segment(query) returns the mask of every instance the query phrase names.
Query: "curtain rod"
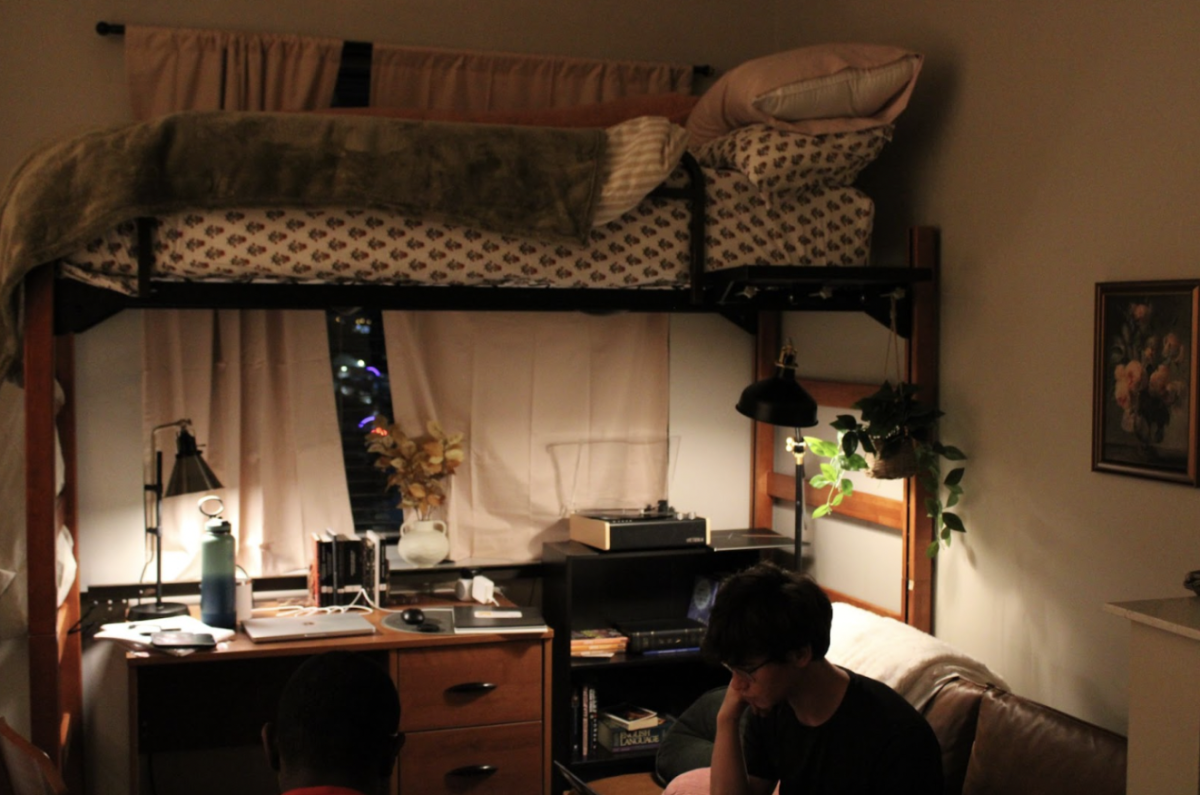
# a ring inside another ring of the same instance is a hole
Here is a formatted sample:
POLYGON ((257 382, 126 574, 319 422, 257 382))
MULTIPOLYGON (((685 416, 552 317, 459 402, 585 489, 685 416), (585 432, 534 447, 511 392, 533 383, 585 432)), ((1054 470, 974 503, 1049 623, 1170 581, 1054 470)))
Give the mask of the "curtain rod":
MULTIPOLYGON (((118 23, 110 23, 103 21, 99 21, 95 27, 96 33, 102 36, 113 35, 123 35, 125 32, 125 25, 118 23)), ((694 65, 692 68, 695 75, 703 77, 712 76, 715 71, 713 67, 709 65, 694 65)))

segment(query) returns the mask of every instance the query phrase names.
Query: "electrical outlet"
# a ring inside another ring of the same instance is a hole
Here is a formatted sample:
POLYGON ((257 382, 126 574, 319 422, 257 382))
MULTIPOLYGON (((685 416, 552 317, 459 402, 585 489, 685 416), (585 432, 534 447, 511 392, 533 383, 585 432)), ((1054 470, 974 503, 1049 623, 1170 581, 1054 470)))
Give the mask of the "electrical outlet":
MULTIPOLYGON (((104 624, 121 622, 125 620, 129 604, 127 600, 121 599, 96 599, 90 601, 90 612, 88 603, 83 606, 83 610, 86 616, 83 623, 93 630, 104 624)), ((92 632, 88 632, 89 637, 92 632)))

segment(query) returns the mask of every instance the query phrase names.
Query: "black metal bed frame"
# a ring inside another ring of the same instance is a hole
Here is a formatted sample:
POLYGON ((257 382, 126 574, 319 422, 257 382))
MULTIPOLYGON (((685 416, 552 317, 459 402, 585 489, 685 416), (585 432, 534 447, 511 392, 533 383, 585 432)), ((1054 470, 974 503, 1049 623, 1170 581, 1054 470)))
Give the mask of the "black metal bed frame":
POLYGON ((125 308, 256 308, 317 309, 366 306, 383 309, 415 310, 637 312, 717 312, 751 333, 756 330, 759 311, 861 311, 889 327, 894 305, 898 334, 907 338, 911 324, 910 284, 933 278, 929 268, 849 266, 744 266, 706 272, 705 177, 695 158, 686 152, 680 163, 688 174, 687 184, 677 187, 659 186, 650 196, 685 201, 689 208, 689 284, 687 288, 579 288, 402 284, 359 284, 231 282, 203 282, 155 279, 153 275, 154 218, 137 218, 138 270, 136 295, 130 296, 63 278, 56 289, 55 333, 74 333, 83 331, 125 308))

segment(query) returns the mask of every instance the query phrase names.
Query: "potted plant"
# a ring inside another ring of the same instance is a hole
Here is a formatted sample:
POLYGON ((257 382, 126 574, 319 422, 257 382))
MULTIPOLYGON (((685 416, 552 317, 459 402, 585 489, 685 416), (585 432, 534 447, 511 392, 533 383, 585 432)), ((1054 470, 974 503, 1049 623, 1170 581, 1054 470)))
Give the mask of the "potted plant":
POLYGON ((814 518, 826 515, 853 493, 853 484, 845 473, 866 470, 873 477, 889 479, 917 476, 927 491, 925 506, 928 514, 934 521, 934 540, 927 549, 927 556, 936 556, 942 545, 949 546, 952 530, 966 532, 959 515, 947 510, 957 504, 963 494, 962 482, 964 467, 955 467, 942 479, 939 460, 962 461, 967 457, 958 448, 933 441, 933 432, 943 411, 916 401, 917 386, 901 382, 897 387, 886 381, 875 393, 856 402, 853 407, 860 412, 861 420, 853 415, 839 415, 832 426, 838 432, 836 443, 812 437, 804 438, 809 450, 828 459, 809 482, 816 488, 830 487, 825 504, 813 509, 814 518), (869 461, 860 451, 874 458, 869 461))

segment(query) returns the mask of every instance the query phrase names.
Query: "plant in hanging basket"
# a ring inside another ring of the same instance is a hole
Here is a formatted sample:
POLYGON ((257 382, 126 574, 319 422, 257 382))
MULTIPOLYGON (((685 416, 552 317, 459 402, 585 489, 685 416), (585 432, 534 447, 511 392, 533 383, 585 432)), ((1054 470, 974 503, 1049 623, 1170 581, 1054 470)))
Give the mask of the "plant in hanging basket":
POLYGON ((919 477, 927 493, 925 505, 928 514, 934 521, 935 538, 926 551, 928 556, 935 557, 943 544, 949 547, 952 529, 965 533, 965 527, 957 514, 947 510, 955 506, 963 495, 962 480, 965 467, 955 467, 942 479, 939 459, 955 462, 965 460, 966 456, 957 448, 932 441, 936 424, 943 414, 939 409, 919 403, 915 397, 917 386, 905 383, 894 386, 886 381, 876 392, 854 404, 861 416, 839 415, 831 425, 838 432, 836 443, 812 437, 804 438, 808 448, 817 455, 830 459, 809 481, 814 488, 829 488, 826 503, 814 509, 814 517, 825 516, 853 493, 853 483, 845 474, 852 471, 868 471, 870 476, 885 479, 919 477), (874 458, 869 461, 860 450, 874 458))

